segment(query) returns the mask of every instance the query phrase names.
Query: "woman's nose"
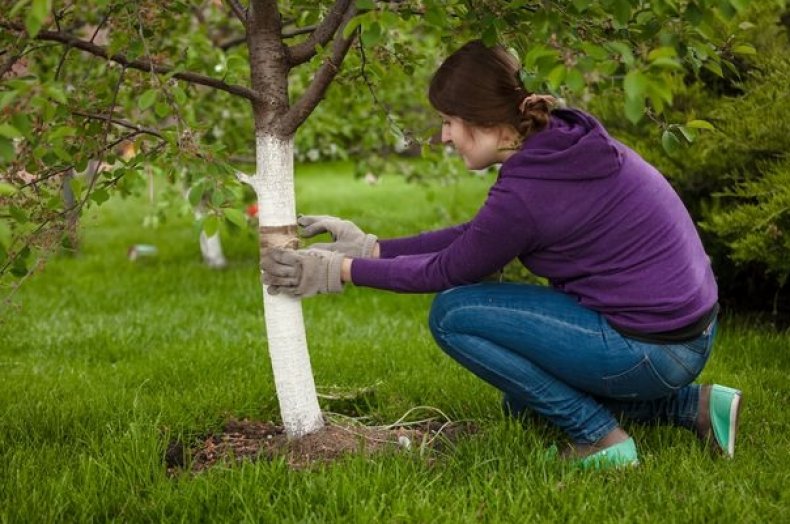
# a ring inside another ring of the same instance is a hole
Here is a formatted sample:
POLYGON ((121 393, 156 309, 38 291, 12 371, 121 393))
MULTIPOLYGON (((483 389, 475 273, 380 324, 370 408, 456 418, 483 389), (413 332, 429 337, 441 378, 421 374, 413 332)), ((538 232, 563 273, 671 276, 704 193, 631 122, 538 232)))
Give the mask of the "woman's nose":
POLYGON ((442 127, 441 136, 441 141, 443 144, 447 144, 451 142, 451 140, 450 131, 448 126, 444 126, 442 127))

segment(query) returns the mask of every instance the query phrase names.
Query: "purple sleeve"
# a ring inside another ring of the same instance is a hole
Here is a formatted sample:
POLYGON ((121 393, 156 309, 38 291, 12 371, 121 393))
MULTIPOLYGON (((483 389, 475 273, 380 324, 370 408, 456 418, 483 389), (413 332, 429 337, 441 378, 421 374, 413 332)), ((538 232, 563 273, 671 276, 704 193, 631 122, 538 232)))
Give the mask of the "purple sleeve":
POLYGON ((351 269, 352 282, 357 285, 403 292, 437 292, 456 286, 475 283, 498 270, 520 254, 536 248, 536 236, 532 220, 518 194, 507 189, 501 182, 497 182, 490 190, 487 201, 475 217, 449 245, 434 253, 404 255, 386 259, 354 259, 351 269))
POLYGON ((384 259, 388 259, 403 255, 408 255, 428 253, 433 253, 441 250, 449 245, 469 227, 469 223, 442 229, 423 233, 413 236, 383 240, 379 241, 380 251, 380 258, 384 259))

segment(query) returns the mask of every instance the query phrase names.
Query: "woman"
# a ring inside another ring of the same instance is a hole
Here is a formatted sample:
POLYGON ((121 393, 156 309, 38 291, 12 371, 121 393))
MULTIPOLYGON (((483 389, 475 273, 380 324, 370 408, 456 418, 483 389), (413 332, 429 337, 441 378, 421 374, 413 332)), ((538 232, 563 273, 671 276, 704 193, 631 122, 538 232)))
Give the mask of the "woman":
POLYGON ((442 116, 442 141, 453 146, 471 170, 501 164, 499 175, 478 215, 463 225, 404 238, 379 241, 349 222, 331 217, 300 217, 304 237, 329 231, 336 241, 301 251, 269 250, 261 260, 269 292, 301 296, 340 291, 345 283, 404 292, 437 292, 428 323, 439 346, 458 362, 503 392, 505 406, 516 416, 531 409, 561 427, 574 442, 563 454, 595 468, 638 464, 635 443, 617 422, 620 416, 647 423, 670 423, 689 428, 723 455, 733 457, 741 392, 727 387, 692 385, 708 359, 716 332, 717 288, 709 261, 687 210, 662 175, 633 151, 609 136, 597 120, 578 110, 549 110, 553 98, 527 93, 519 78, 519 64, 506 50, 476 41, 464 45, 441 65, 431 82, 428 99, 442 116), (552 283, 550 287, 505 283, 478 283, 515 258, 552 283))

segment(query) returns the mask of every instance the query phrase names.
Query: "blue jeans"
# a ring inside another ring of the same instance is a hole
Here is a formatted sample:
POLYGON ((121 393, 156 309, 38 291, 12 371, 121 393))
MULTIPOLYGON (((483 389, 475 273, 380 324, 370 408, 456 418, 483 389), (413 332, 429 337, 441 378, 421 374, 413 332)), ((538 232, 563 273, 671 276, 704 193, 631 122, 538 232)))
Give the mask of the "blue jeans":
POLYGON ((584 444, 595 443, 618 426, 618 416, 646 423, 668 423, 693 428, 698 409, 699 385, 689 385, 700 373, 709 357, 715 335, 715 320, 700 337, 689 342, 665 345, 640 342, 623 336, 611 327, 602 315, 580 305, 574 297, 546 287, 507 283, 484 283, 451 289, 437 295, 431 309, 429 324, 434 337, 444 351, 479 377, 501 390, 517 410, 528 408, 542 415, 564 430, 575 443, 584 444))

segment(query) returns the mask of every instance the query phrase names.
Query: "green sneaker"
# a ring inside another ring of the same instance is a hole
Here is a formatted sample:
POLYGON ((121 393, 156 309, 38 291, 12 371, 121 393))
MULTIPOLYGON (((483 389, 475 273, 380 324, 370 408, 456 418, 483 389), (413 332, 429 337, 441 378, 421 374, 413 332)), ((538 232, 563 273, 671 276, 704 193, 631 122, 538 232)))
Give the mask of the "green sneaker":
POLYGON ((622 442, 608 447, 602 450, 576 461, 582 469, 599 469, 620 468, 637 466, 639 463, 636 447, 633 438, 629 438, 622 442))
POLYGON ((736 435, 737 433, 741 399, 742 394, 739 390, 720 385, 713 384, 710 389, 710 396, 709 415, 712 432, 712 442, 725 457, 730 458, 734 457, 736 435))
POLYGON ((544 458, 548 461, 563 460, 581 469, 593 469, 600 470, 614 468, 632 467, 639 465, 637 450, 633 438, 629 438, 624 441, 601 450, 593 454, 580 458, 563 458, 560 453, 556 445, 551 446, 544 452, 544 458))

